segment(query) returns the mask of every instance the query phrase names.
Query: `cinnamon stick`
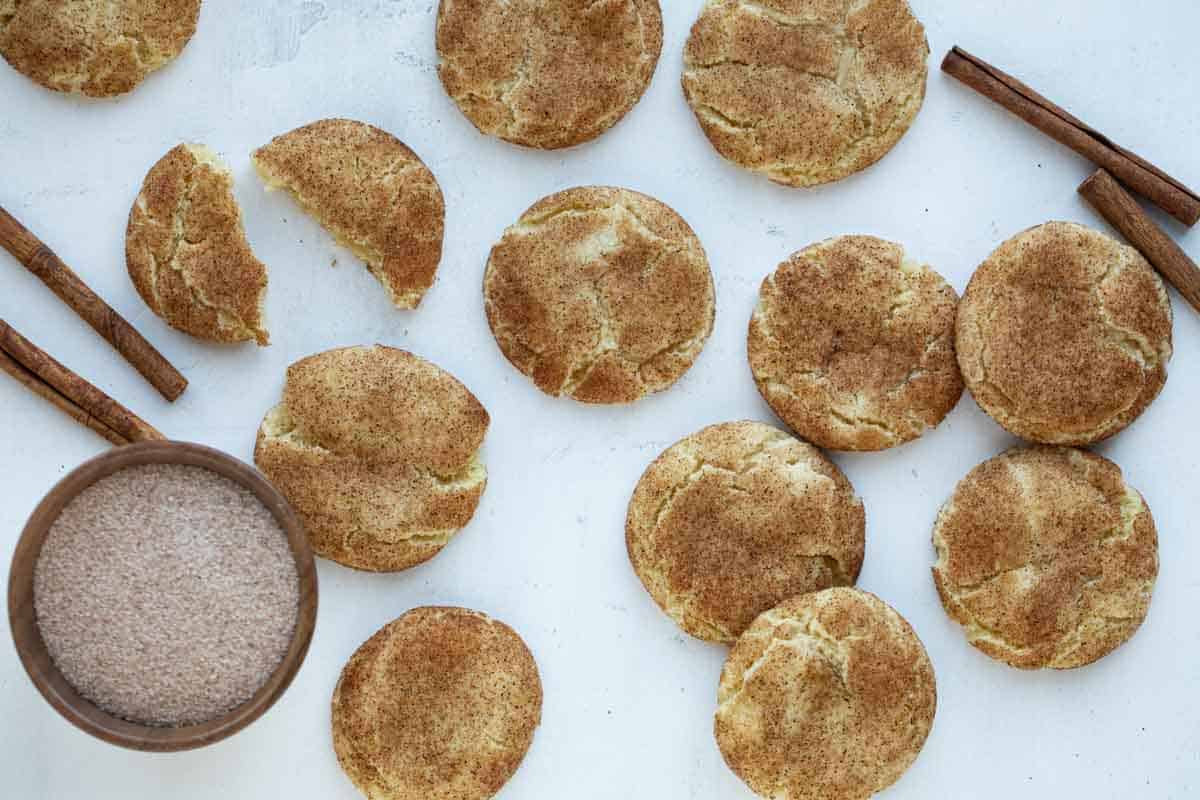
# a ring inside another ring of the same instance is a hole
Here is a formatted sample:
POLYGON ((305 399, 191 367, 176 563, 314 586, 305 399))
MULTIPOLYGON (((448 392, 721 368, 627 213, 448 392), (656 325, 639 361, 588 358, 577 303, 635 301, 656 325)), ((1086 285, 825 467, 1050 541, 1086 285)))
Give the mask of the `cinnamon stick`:
POLYGON ((1200 220, 1200 196, 1180 182, 1135 154, 1123 148, 1011 76, 956 46, 947 55, 942 64, 942 70, 1109 172, 1126 186, 1144 197, 1190 228, 1200 220))
POLYGON ((165 438, 160 432, 109 396, 64 366, 24 337, 4 321, 0 319, 0 349, 30 372, 113 431, 129 441, 161 440, 165 438))
POLYGON ((62 395, 0 349, 0 370, 8 374, 33 392, 49 402, 84 426, 90 429, 116 446, 120 446, 130 443, 90 414, 62 395))
POLYGON ((1200 268, 1166 233, 1149 218, 1136 201, 1108 172, 1101 168, 1079 185, 1078 192, 1152 264, 1196 310, 1200 312, 1200 268))
POLYGON ((0 244, 104 338, 169 401, 177 399, 187 387, 187 380, 128 322, 89 288, 56 254, 0 206, 0 244))

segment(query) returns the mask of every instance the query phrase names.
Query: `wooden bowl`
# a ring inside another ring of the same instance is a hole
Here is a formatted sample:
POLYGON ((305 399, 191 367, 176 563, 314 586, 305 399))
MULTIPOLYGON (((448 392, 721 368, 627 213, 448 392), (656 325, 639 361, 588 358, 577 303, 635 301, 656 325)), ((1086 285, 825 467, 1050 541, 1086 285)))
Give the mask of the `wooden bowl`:
POLYGON ((255 469, 219 451, 192 443, 153 441, 117 448, 85 463, 61 480, 35 509, 25 527, 15 551, 10 572, 8 600, 9 620, 18 655, 37 689, 58 712, 78 728, 109 743, 134 750, 166 752, 200 748, 235 734, 265 713, 287 689, 307 654, 317 614, 318 587, 312 551, 301 522, 279 491, 255 469), (34 602, 34 571, 45 537, 65 506, 86 488, 102 478, 134 465, 174 464, 204 467, 246 487, 270 510, 288 537, 300 584, 298 619, 290 646, 276 670, 248 701, 222 716, 200 724, 175 727, 146 726, 111 715, 78 694, 53 664, 37 626, 34 602))

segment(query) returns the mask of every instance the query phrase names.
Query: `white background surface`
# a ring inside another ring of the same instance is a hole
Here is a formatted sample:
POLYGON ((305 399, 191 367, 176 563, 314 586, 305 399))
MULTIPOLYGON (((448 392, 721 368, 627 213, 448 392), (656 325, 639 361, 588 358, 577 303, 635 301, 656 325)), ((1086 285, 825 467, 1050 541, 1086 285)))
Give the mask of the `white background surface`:
MULTIPOLYGON (((432 0, 329 2, 207 0, 195 38, 179 61, 118 102, 84 102, 44 91, 0 64, 0 199, 188 374, 192 387, 173 408, 40 284, 0 253, 0 316, 176 438, 208 443, 249 461, 260 416, 277 401, 287 363, 333 346, 381 342, 410 349, 453 372, 484 401, 494 420, 483 452, 491 480, 475 521, 434 562, 402 574, 371 577, 322 561, 320 615, 310 655, 291 689, 265 718, 228 741, 198 752, 159 757, 117 750, 74 730, 45 704, 24 675, 7 636, 0 648, 0 796, 8 798, 355 798, 330 749, 328 701, 343 662, 375 630, 415 604, 460 604, 489 612, 515 626, 538 657, 545 686, 544 721, 525 764, 500 796, 506 800, 618 798, 750 798, 723 764, 710 732, 723 649, 688 639, 652 604, 627 563, 622 532, 626 501, 643 468, 664 447, 708 423, 741 418, 774 419, 754 389, 744 357, 745 330, 760 280, 792 251, 832 235, 861 231, 893 239, 941 271, 961 293, 976 265, 1006 237, 1051 218, 1103 225, 1074 193, 1089 165, 937 71, 941 56, 955 42, 1011 71, 1116 139, 1194 186, 1200 185, 1199 5, 1185 0, 912 0, 932 46, 928 99, 911 132, 880 165, 816 192, 785 189, 725 164, 703 139, 678 89, 682 44, 700 3, 666 0, 664 52, 649 92, 626 119, 598 141, 566 152, 532 153, 478 135, 442 92, 434 71, 432 0), (591 408, 545 397, 503 360, 486 327, 479 284, 489 246, 523 209, 548 192, 588 182, 629 186, 665 200, 693 225, 709 253, 717 283, 717 327, 693 370, 672 390, 628 408, 591 408), (392 131, 417 151, 441 181, 447 204, 446 248, 436 284, 417 313, 397 312, 367 272, 281 194, 265 196, 248 163, 251 149, 296 126, 334 114, 367 120, 392 131), (203 141, 226 156, 236 175, 249 238, 272 272, 268 306, 273 345, 266 350, 205 346, 169 329, 147 310, 125 275, 122 238, 128 209, 149 166, 181 140, 203 141)), ((1131 642, 1093 667, 1067 673, 1019 673, 976 653, 942 612, 930 579, 930 528, 938 508, 968 469, 1013 442, 966 397, 941 427, 918 442, 884 454, 835 457, 866 501, 867 556, 860 584, 900 609, 923 638, 938 672, 939 714, 922 756, 887 798, 1186 798, 1200 793, 1200 646, 1195 611, 1200 603, 1196 405, 1200 392, 1200 319, 1174 293, 1176 352, 1165 392, 1137 424, 1098 451, 1117 461, 1146 496, 1158 523, 1162 569, 1148 622, 1131 642)), ((56 479, 106 445, 0 375, 0 579, 27 514, 56 479)), ((1200 234, 1167 223, 1193 257, 1200 257, 1200 234)))

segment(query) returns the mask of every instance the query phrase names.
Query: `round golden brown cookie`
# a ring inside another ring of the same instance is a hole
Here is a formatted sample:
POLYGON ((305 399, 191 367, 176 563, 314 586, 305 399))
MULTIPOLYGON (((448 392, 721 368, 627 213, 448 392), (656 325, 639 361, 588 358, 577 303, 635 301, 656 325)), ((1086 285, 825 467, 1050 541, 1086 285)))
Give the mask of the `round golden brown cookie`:
POLYGON ((266 267, 254 256, 246 239, 239 208, 233 194, 233 177, 214 152, 200 145, 179 145, 167 153, 149 172, 129 216, 126 237, 127 268, 134 285, 147 305, 171 326, 195 337, 218 342, 232 343, 255 340, 260 345, 269 344, 262 311, 268 280, 266 267))
POLYGON ((500 3, 489 0, 440 0, 436 36, 439 76, 449 96, 481 132, 520 145, 543 149, 555 149, 576 145, 599 136, 615 124, 636 104, 649 84, 661 51, 663 31, 659 0, 598 0, 589 4, 567 0, 510 0, 500 3))
POLYGON ((1075 223, 1052 222, 1027 230, 1002 244, 974 273, 958 309, 956 343, 958 358, 965 383, 982 409, 1011 433, 1039 443, 1081 445, 1112 437, 1136 419, 1160 392, 1167 378, 1166 366, 1172 354, 1172 309, 1161 279, 1138 252, 1097 231, 1075 223))
POLYGON ((485 307, 491 329, 506 358, 548 395, 566 395, 587 403, 627 403, 671 386, 692 366, 712 330, 715 311, 713 279, 704 250, 692 230, 675 211, 653 198, 625 189, 593 186, 569 189, 544 198, 526 211, 491 250, 484 281, 485 307))
POLYGON ((332 350, 302 359, 289 367, 282 402, 268 412, 257 434, 255 464, 276 484, 301 517, 317 554, 351 567, 371 571, 399 571, 433 558, 473 516, 486 484, 486 469, 477 456, 489 424, 489 415, 472 393, 450 374, 409 352, 377 345, 332 350))
POLYGON ((436 178, 415 153, 391 134, 365 123, 343 119, 325 119, 283 134, 253 153, 253 163, 269 189, 287 189, 299 204, 342 244, 363 261, 388 292, 393 303, 400 309, 415 309, 433 283, 442 253, 444 226, 444 199, 436 178))
POLYGON ((759 616, 731 650, 721 675, 714 726, 717 743, 728 766, 758 795, 775 800, 864 800, 895 783, 916 759, 932 727, 937 704, 935 674, 922 643, 905 619, 874 595, 852 588, 834 588, 790 599, 759 616))
POLYGON ((843 236, 819 243, 794 254, 764 281, 747 336, 749 361, 759 392, 785 423, 805 439, 825 448, 840 450, 879 450, 908 442, 939 423, 959 401, 963 386, 953 346, 957 294, 935 270, 908 259, 901 246, 869 236, 843 236))
POLYGON ((0 54, 18 71, 50 90, 108 98, 131 91, 153 72, 177 57, 194 34, 202 0, 80 0, 72 3, 61 0, 0 0, 0 54))
POLYGON ((932 574, 947 613, 964 627, 969 642, 988 655, 1018 668, 1074 668, 1094 662, 1131 638, 1147 614, 1158 568, 1157 539, 1153 519, 1141 495, 1124 481, 1120 469, 1110 461, 1086 451, 1059 447, 1013 449, 976 467, 961 481, 936 521, 933 537, 938 559, 932 574))
POLYGON ((790 596, 854 583, 863 563, 865 539, 864 507, 842 472, 817 449, 767 424, 737 421, 708 427, 671 446, 646 469, 630 501, 626 525, 627 553, 636 572, 655 602, 689 634, 705 640, 732 643, 760 613, 790 596))
POLYGON ((924 101, 929 49, 924 29, 903 0, 709 0, 693 27, 684 52, 683 91, 707 137, 720 154, 736 164, 790 186, 810 186, 839 180, 872 165, 890 151, 910 127, 924 101))
POLYGON ((541 717, 542 688, 537 666, 527 646, 511 628, 478 612, 457 608, 422 607, 411 610, 380 630, 357 650, 342 671, 332 699, 332 740, 339 763, 350 779, 370 800, 485 800, 495 795, 516 771, 528 751, 541 717))

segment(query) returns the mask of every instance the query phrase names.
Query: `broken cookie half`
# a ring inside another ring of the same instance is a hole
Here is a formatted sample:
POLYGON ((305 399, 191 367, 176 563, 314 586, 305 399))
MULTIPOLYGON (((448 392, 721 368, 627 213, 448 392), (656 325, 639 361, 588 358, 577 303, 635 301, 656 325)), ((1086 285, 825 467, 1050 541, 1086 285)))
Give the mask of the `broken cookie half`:
POLYGON ((342 244, 360 258, 388 292, 395 307, 414 310, 433 283, 442 253, 444 226, 444 199, 437 180, 417 155, 396 137, 367 123, 343 119, 324 119, 279 136, 253 154, 253 161, 268 190, 287 189, 299 204, 342 244))
POLYGON ((247 242, 239 208, 232 192, 232 175, 216 154, 202 145, 181 144, 170 151, 150 169, 131 212, 126 233, 126 257, 129 274, 140 295, 153 311, 173 327, 198 338, 225 343, 256 341, 261 347, 269 344, 262 308, 268 282, 266 266, 256 258, 247 242))

